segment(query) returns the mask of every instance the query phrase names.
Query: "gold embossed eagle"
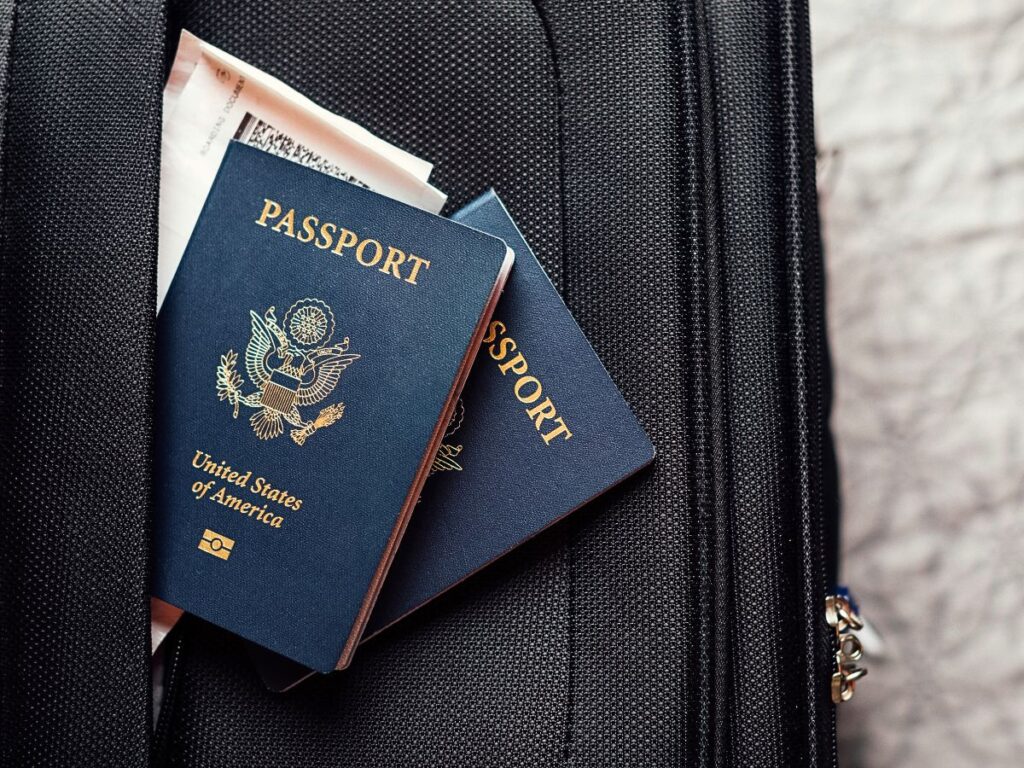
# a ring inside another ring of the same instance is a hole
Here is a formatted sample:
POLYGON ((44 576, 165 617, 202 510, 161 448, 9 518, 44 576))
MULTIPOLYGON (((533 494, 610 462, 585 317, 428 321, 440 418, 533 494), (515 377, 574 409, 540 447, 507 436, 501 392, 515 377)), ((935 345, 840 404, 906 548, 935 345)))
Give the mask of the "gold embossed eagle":
MULTIPOLYGON (((462 471, 463 467, 458 463, 457 458, 463 449, 463 445, 450 442, 443 442, 434 458, 429 474, 432 475, 440 471, 462 471)), ((465 408, 462 398, 459 398, 448 424, 444 435, 444 439, 451 439, 463 424, 465 416, 465 408)))
POLYGON ((250 310, 251 334, 245 353, 246 372, 258 390, 247 395, 241 393, 245 381, 236 370, 237 356, 233 349, 221 356, 217 371, 217 396, 233 406, 236 419, 241 405, 256 409, 249 419, 255 433, 261 440, 270 440, 282 434, 285 420, 295 428, 290 431, 291 439, 300 447, 315 432, 338 421, 344 413, 344 402, 325 406, 313 420, 305 421, 298 408, 320 403, 334 391, 344 370, 361 356, 348 352, 349 341, 347 337, 337 344, 329 344, 335 332, 335 319, 331 308, 320 299, 304 298, 294 303, 287 311, 280 325, 271 306, 262 316, 250 310))

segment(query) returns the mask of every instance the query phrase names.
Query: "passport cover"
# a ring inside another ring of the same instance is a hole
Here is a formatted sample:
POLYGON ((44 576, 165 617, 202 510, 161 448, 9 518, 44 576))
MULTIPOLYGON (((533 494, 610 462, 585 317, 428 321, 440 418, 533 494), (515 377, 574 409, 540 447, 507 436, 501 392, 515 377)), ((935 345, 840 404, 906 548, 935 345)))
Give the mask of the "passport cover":
MULTIPOLYGON (((452 219, 501 238, 516 252, 516 262, 483 341, 482 347, 417 508, 384 585, 367 628, 369 638, 652 462, 653 446, 493 189, 455 214, 452 219)), ((253 658, 268 688, 284 691, 310 675, 309 671, 253 648, 253 658)))
POLYGON ((322 673, 348 665, 410 513, 417 500, 512 261, 512 253, 501 240, 236 142, 227 152, 158 319, 154 596, 322 673))

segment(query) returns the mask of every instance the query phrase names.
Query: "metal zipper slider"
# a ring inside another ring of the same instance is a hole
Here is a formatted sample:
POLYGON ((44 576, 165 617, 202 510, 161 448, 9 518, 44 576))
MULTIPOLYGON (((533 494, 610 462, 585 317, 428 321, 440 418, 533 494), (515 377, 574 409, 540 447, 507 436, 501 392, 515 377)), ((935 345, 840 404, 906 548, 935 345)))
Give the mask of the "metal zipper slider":
POLYGON ((836 593, 825 598, 826 621, 834 631, 835 669, 831 679, 831 696, 833 703, 838 704, 850 700, 854 695, 857 681, 866 675, 867 671, 857 665, 863 655, 863 647, 860 639, 856 633, 864 628, 864 624, 856 610, 855 605, 849 595, 836 593))

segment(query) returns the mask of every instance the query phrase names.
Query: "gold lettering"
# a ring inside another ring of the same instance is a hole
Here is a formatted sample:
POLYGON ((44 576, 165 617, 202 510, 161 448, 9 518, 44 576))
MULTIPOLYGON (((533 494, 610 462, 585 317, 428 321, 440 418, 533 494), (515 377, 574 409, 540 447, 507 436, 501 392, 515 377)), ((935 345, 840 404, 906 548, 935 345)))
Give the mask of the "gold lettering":
POLYGON ((368 239, 360 242, 356 250, 356 258, 358 263, 364 266, 371 267, 377 264, 383 256, 383 251, 381 243, 372 239, 368 239), (366 262, 363 258, 364 251, 368 244, 373 244, 375 251, 375 255, 372 260, 366 262))
POLYGON ((319 219, 315 216, 306 216, 302 221, 302 233, 299 234, 296 239, 300 242, 307 243, 313 240, 315 236, 315 228, 319 223, 319 219))
POLYGON ((255 223, 266 228, 266 221, 268 217, 275 218, 281 214, 281 207, 279 203, 265 197, 262 213, 255 223))
MULTIPOLYGON (((197 500, 207 498, 250 518, 254 517, 274 527, 281 528, 284 518, 268 510, 268 505, 249 502, 242 498, 228 494, 226 484, 214 490, 218 481, 211 479, 207 481, 198 480, 192 483, 191 490, 197 500)), ((224 461, 218 462, 209 454, 198 449, 190 461, 193 467, 221 479, 226 483, 246 488, 252 476, 252 470, 241 472, 234 469, 224 461)), ((302 505, 302 501, 285 490, 275 488, 263 477, 257 477, 249 489, 251 493, 259 495, 290 509, 299 510, 302 505)))
POLYGON ((517 345, 514 339, 507 337, 502 339, 496 344, 492 344, 488 350, 490 355, 494 360, 499 361, 503 360, 507 355, 517 349, 517 345))
POLYGON ((338 255, 342 255, 342 251, 346 248, 355 245, 358 241, 358 236, 352 231, 343 228, 338 231, 339 236, 336 244, 332 252, 338 255))
POLYGON ((539 431, 542 423, 546 420, 555 418, 558 415, 556 409, 550 397, 546 397, 540 404, 526 410, 527 415, 534 422, 535 428, 539 431))
POLYGON ((550 397, 541 398, 543 394, 543 384, 537 375, 529 374, 529 365, 525 354, 519 350, 516 341, 511 337, 503 335, 509 330, 502 321, 495 320, 490 323, 482 344, 489 344, 488 351, 489 356, 499 363, 498 369, 504 377, 510 373, 514 375, 513 391, 517 401, 528 405, 540 402, 532 407, 523 410, 546 444, 550 445, 556 437, 562 436, 563 440, 569 440, 573 434, 563 418, 558 416, 556 406, 550 397), (546 421, 554 421, 554 427, 545 433, 540 433, 546 421), (514 356, 509 358, 514 351, 514 356))
POLYGON ((293 238, 295 237, 294 229, 295 210, 290 208, 289 211, 271 228, 275 231, 281 233, 284 227, 287 231, 282 233, 293 238))
POLYGON ((315 246, 318 248, 325 250, 330 248, 333 242, 333 234, 337 229, 336 225, 328 222, 321 225, 320 230, 320 238, 316 239, 315 246))
POLYGON ((565 423, 563 418, 559 417, 554 421, 561 426, 547 433, 541 435, 545 442, 548 446, 553 439, 559 435, 564 435, 564 440, 569 440, 573 435, 565 423))
POLYGON ((214 480, 210 480, 205 483, 197 480, 192 486, 192 491, 196 499, 202 499, 206 494, 211 489, 215 482, 214 480))
POLYGON ((520 377, 514 384, 514 391, 517 398, 521 403, 528 404, 535 402, 540 396, 542 392, 542 387, 540 381, 533 375, 520 377), (531 396, 523 396, 521 391, 525 385, 531 383, 535 386, 531 396))
POLYGON ((401 279, 401 275, 398 268, 404 262, 406 257, 404 252, 396 248, 389 246, 387 255, 384 263, 379 271, 386 274, 390 274, 396 278, 401 279))
POLYGON ((290 207, 285 213, 281 202, 264 197, 262 209, 255 223, 306 244, 311 243, 320 250, 329 250, 336 255, 343 255, 346 249, 353 248, 357 264, 366 267, 377 267, 381 273, 416 286, 424 272, 431 268, 431 261, 373 238, 363 239, 353 231, 332 222, 324 222, 319 215, 303 215, 290 207))
POLYGON ((503 375, 507 375, 510 371, 518 376, 524 375, 528 370, 528 365, 525 356, 521 352, 508 361, 500 365, 499 369, 503 375))
POLYGON ((425 269, 429 269, 431 262, 411 253, 408 256, 408 261, 414 263, 410 275, 404 280, 408 283, 415 285, 417 284, 416 279, 421 266, 425 269))
POLYGON ((224 488, 220 488, 214 495, 210 497, 212 501, 216 501, 222 505, 226 506, 238 511, 243 503, 243 500, 226 493, 224 488))
POLYGON ((288 491, 275 488, 264 477, 257 477, 252 486, 251 491, 253 493, 292 509, 297 510, 301 507, 302 501, 296 497, 291 495, 288 491))
POLYGON ((489 324, 487 336, 482 340, 482 344, 489 344, 495 340, 498 334, 498 327, 501 328, 500 334, 504 334, 507 328, 503 322, 498 320, 494 320, 489 324))

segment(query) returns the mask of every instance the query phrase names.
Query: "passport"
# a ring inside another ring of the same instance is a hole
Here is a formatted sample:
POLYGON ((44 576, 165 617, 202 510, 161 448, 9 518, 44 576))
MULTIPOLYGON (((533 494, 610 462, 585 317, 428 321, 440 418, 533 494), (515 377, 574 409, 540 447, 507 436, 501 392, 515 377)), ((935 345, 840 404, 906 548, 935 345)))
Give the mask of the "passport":
POLYGON ((514 257, 499 239, 247 146, 232 142, 225 156, 158 317, 153 595, 316 671, 327 672, 348 665, 446 430, 514 257))
MULTIPOLYGON (((432 472, 370 619, 366 637, 377 634, 652 462, 655 449, 497 195, 492 189, 455 214, 452 219, 502 239, 516 253, 516 262, 496 311, 481 342, 481 350, 432 468, 432 472)), ((273 690, 287 690, 312 673, 275 655, 253 648, 251 654, 264 682, 273 690)))

